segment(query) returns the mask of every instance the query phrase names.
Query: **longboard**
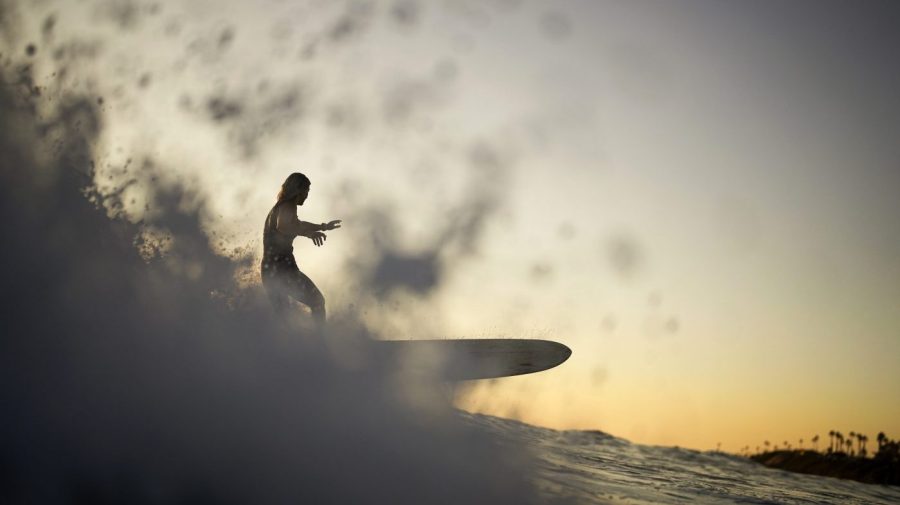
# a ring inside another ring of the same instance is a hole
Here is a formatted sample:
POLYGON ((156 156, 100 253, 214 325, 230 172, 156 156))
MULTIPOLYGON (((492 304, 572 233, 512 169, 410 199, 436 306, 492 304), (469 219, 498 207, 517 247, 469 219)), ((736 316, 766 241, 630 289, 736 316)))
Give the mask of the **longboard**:
POLYGON ((403 372, 425 374, 444 381, 462 381, 506 377, 540 372, 557 366, 566 361, 573 352, 566 346, 557 342, 535 339, 450 339, 446 340, 384 340, 374 342, 376 351, 394 367, 403 372))

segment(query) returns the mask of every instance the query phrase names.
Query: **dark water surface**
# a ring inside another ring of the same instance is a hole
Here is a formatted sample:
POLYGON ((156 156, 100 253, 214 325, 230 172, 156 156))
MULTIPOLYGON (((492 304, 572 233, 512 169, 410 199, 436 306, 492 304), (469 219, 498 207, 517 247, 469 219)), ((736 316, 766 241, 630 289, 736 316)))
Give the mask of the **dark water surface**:
POLYGON ((598 431, 560 431, 532 426, 511 420, 479 415, 463 414, 470 422, 484 427, 511 441, 526 444, 539 459, 538 486, 548 499, 569 498, 575 503, 612 503, 635 504, 666 503, 678 504, 687 503, 884 504, 900 504, 900 487, 865 484, 847 480, 792 473, 768 468, 744 458, 728 454, 667 447, 639 445, 598 431))

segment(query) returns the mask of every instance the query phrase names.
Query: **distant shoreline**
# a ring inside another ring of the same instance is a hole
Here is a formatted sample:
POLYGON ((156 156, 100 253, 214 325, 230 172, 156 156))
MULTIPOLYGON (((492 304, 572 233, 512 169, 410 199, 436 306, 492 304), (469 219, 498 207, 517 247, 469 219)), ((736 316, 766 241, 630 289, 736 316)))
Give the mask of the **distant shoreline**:
POLYGON ((900 486, 900 464, 894 459, 854 457, 842 452, 825 454, 810 450, 776 450, 753 455, 748 458, 769 467, 799 473, 833 477, 857 481, 864 483, 900 486))

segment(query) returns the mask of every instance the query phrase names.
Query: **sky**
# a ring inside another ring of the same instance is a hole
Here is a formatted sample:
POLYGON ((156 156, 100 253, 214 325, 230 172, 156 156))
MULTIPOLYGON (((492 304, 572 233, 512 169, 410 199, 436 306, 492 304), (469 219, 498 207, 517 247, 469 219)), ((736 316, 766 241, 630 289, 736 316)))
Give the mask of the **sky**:
MULTIPOLYGON (((145 189, 148 180, 177 180, 207 202, 202 228, 221 255, 260 254, 261 224, 286 174, 302 170, 312 181, 311 197, 299 212, 306 221, 345 220, 320 250, 298 240, 294 251, 302 270, 320 285, 331 313, 357 312, 373 333, 388 339, 505 337, 552 339, 570 346, 574 356, 557 369, 535 375, 459 385, 456 402, 459 407, 559 429, 597 429, 641 443, 731 450, 827 435, 829 430, 900 434, 900 143, 900 67, 895 56, 900 9, 888 2, 743 2, 689 1, 475 2, 171 1, 150 3, 125 0, 65 2, 43 1, 17 6, 21 22, 2 29, 33 45, 37 81, 94 97, 102 113, 96 183, 102 192, 122 191, 125 215, 137 223, 153 214, 145 189)), ((253 265, 241 274, 249 287, 259 284, 253 265)), ((148 227, 147 237, 166 234, 148 227)))

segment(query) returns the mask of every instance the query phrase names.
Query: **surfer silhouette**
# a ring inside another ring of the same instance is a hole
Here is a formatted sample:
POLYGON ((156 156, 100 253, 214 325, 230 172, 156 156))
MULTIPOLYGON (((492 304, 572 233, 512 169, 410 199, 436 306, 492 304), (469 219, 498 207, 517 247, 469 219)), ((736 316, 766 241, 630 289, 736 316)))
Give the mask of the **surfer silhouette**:
POLYGON ((316 224, 299 220, 297 214, 297 207, 303 205, 309 194, 311 183, 303 173, 291 173, 283 183, 275 204, 269 212, 264 225, 263 240, 264 249, 261 267, 261 275, 263 284, 275 311, 280 314, 284 314, 291 298, 309 307, 316 322, 321 325, 326 320, 325 300, 321 292, 309 277, 300 271, 293 254, 293 240, 299 236, 307 237, 317 246, 322 246, 326 239, 325 231, 333 230, 341 227, 341 220, 334 220, 327 223, 316 224))

